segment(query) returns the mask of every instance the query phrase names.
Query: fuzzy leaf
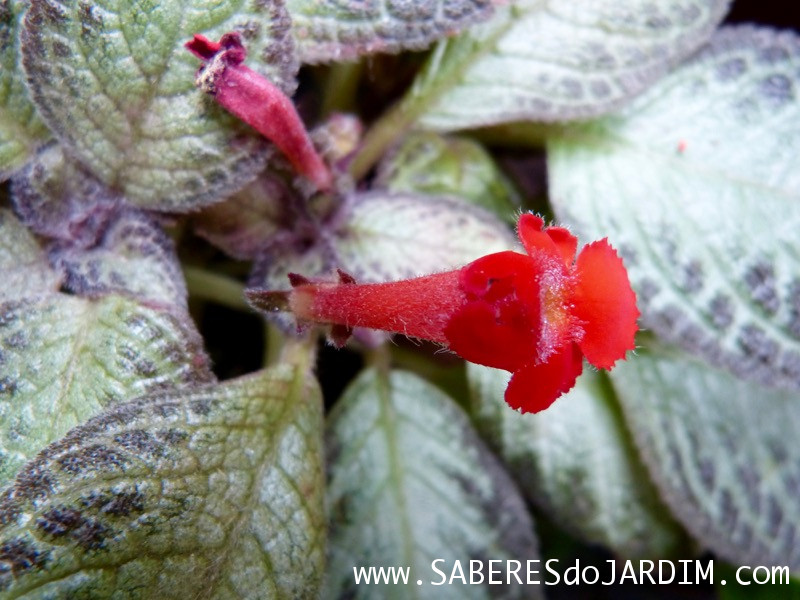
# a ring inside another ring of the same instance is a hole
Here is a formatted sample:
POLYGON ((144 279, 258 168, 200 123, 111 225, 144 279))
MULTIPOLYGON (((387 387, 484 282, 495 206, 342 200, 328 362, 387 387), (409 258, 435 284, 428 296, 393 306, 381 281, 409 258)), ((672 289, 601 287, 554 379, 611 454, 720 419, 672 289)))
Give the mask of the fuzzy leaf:
POLYGON ((96 179, 88 170, 66 154, 60 145, 54 143, 40 150, 34 158, 12 180, 12 197, 16 211, 28 227, 38 234, 79 247, 87 247, 95 244, 121 204, 122 199, 107 186, 96 179))
POLYGON ((71 428, 115 403, 167 386, 193 384, 211 379, 201 340, 186 316, 179 316, 155 310, 118 296, 110 296, 94 301, 63 294, 54 294, 37 298, 0 303, 0 334, 2 359, 0 363, 0 485, 6 485, 23 463, 71 428))
POLYGON ((51 260, 66 273, 65 286, 75 294, 86 297, 96 297, 111 294, 131 295, 143 303, 166 307, 186 307, 187 293, 184 279, 172 241, 150 217, 138 212, 129 211, 119 215, 107 228, 99 245, 89 250, 70 248, 59 249, 51 253, 51 260))
POLYGON ((424 112, 420 121, 427 127, 439 130, 453 130, 520 120, 561 121, 597 115, 610 111, 643 90, 705 41, 724 15, 729 4, 729 0, 623 0, 612 2, 592 0, 521 0, 498 8, 494 18, 454 39, 440 43, 416 83, 408 100, 424 112))
MULTIPOLYGON (((297 221, 295 233, 276 239, 257 260, 249 282, 250 286, 272 289, 289 288, 287 273, 294 272, 309 277, 320 277, 337 280, 336 269, 340 269, 354 276, 359 283, 397 280, 459 267, 488 253, 509 249, 515 244, 515 239, 508 227, 486 211, 454 197, 377 191, 356 194, 343 205, 335 216, 322 222, 297 221)), ((282 315, 275 315, 275 319, 285 328, 291 329, 295 319, 282 315)))
POLYGON ((449 36, 474 23, 488 18, 492 13, 492 2, 488 0, 372 0, 366 2, 358 0, 346 0, 334 2, 320 2, 313 0, 287 0, 301 61, 315 63, 356 59, 360 55, 378 52, 398 52, 402 50, 419 50, 425 48, 438 39, 449 36))
POLYGON ((549 144, 551 192, 557 214, 589 238, 608 236, 624 255, 647 327, 680 346, 736 373, 772 385, 800 388, 800 278, 798 274, 800 205, 800 39, 793 33, 745 27, 722 30, 703 53, 671 74, 621 114, 594 123, 571 127, 549 144))
POLYGON ((0 572, 0 587, 7 598, 224 598, 228 599, 311 598, 317 594, 324 552, 321 447, 322 422, 320 393, 305 370, 286 364, 252 376, 190 391, 152 395, 116 407, 75 429, 28 464, 0 502, 0 537, 5 569, 0 572))
MULTIPOLYGON (((0 269, 8 278, 0 296, 0 486, 5 485, 25 461, 69 429, 111 405, 165 386, 188 385, 213 380, 201 340, 189 317, 184 298, 156 291, 179 284, 159 281, 154 275, 169 276, 163 265, 175 260, 171 253, 153 253, 138 260, 141 273, 132 275, 129 268, 123 282, 112 276, 130 267, 124 254, 114 255, 109 251, 97 261, 98 271, 87 270, 86 291, 92 291, 96 300, 57 292, 63 274, 51 268, 35 240, 9 211, 0 211, 0 269), (136 285, 145 286, 145 281, 157 287, 141 298, 136 293, 136 285)), ((75 273, 68 274, 67 284, 76 282, 75 273)), ((134 235, 128 242, 137 243, 134 235)))
POLYGON ((509 249, 517 242, 509 228, 486 211, 453 197, 400 193, 373 192, 356 196, 346 212, 344 223, 336 238, 336 251, 344 269, 363 282, 396 280, 459 267, 486 254, 509 249))
POLYGON ((513 187, 498 168, 487 151, 479 144, 466 138, 446 137, 430 132, 417 132, 410 135, 381 163, 374 187, 383 187, 392 192, 404 192, 434 195, 456 195, 490 211, 505 221, 514 221, 520 199, 513 187))
MULTIPOLYGON (((47 258, 30 232, 24 227, 9 209, 0 209, 0 271, 3 275, 3 281, 0 287, 0 302, 55 292, 59 288, 62 277, 50 267, 47 258)), ((0 359, 0 370, 3 363, 0 359)))
POLYGON ((50 137, 49 131, 36 114, 36 110, 28 95, 19 61, 19 46, 18 35, 21 18, 27 3, 23 0, 0 0, 0 181, 5 180, 26 162, 38 146, 50 137))
POLYGON ((326 598, 537 598, 541 592, 535 586, 515 585, 502 586, 453 585, 433 586, 430 582, 441 579, 430 567, 434 558, 446 559, 438 567, 449 575, 455 560, 461 560, 468 570, 470 559, 481 559, 487 580, 490 559, 535 560, 538 556, 532 521, 516 488, 492 455, 485 448, 460 409, 438 389, 410 373, 394 372, 388 376, 373 370, 363 373, 346 391, 330 420, 326 439, 329 456, 329 480, 328 497, 331 521, 326 598), (408 585, 354 586, 353 566, 410 566, 408 585))
POLYGON ((580 377, 574 389, 542 413, 521 415, 508 407, 503 398, 510 375, 503 371, 467 364, 473 410, 479 430, 500 455, 531 502, 537 505, 561 525, 592 544, 600 544, 626 558, 648 558, 669 556, 685 541, 682 532, 665 510, 635 450, 622 420, 616 400, 601 375, 587 371, 580 377))
POLYGON ((771 391, 711 368, 684 355, 663 351, 645 353, 618 366, 611 374, 636 443, 664 499, 674 514, 697 540, 716 554, 736 564, 753 565, 788 565, 796 574, 800 569, 800 546, 797 542, 800 517, 800 450, 796 442, 796 433, 800 425, 800 396, 795 392, 771 391))
POLYGON ((52 145, 42 150, 12 181, 13 200, 17 211, 34 231, 55 240, 50 255, 51 262, 64 272, 66 288, 75 294, 94 297, 110 293, 131 294, 142 301, 167 306, 186 307, 186 289, 173 244, 152 217, 125 206, 122 199, 79 164, 64 153, 60 145, 52 145))
POLYGON ((262 72, 290 94, 294 90, 296 67, 287 16, 281 0, 247 3, 242 0, 213 5, 201 0, 152 0, 94 4, 78 0, 32 0, 23 31, 23 60, 34 100, 45 122, 101 181, 121 192, 130 203, 150 209, 187 211, 215 201, 246 184, 264 165, 270 145, 252 130, 236 120, 194 87, 194 75, 200 63, 181 46, 197 32, 215 39, 225 31, 241 30, 249 51, 248 65, 262 72))

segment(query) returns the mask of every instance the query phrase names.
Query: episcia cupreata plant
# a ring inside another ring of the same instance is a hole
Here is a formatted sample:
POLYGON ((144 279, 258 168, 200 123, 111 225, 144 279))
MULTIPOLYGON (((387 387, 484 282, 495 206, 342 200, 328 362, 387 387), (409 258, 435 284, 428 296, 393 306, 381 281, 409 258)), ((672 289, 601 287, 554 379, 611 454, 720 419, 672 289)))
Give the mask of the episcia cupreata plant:
POLYGON ((151 1, 0 0, 0 171, 3 181, 0 229, 0 598, 539 598, 549 589, 507 574, 516 562, 577 558, 688 559, 707 553, 732 565, 783 566, 800 573, 800 302, 800 95, 800 38, 793 32, 751 26, 719 27, 731 4, 724 0, 307 2, 303 0, 151 1), (357 585, 354 567, 408 567, 409 585, 357 585), (504 587, 489 585, 489 560, 502 563, 504 587), (481 583, 468 586, 471 560, 484 565, 481 583), (264 342, 250 344, 252 323, 264 324, 264 342), (331 355, 318 341, 322 334, 345 349, 331 355), (435 560, 452 585, 433 586, 435 560))

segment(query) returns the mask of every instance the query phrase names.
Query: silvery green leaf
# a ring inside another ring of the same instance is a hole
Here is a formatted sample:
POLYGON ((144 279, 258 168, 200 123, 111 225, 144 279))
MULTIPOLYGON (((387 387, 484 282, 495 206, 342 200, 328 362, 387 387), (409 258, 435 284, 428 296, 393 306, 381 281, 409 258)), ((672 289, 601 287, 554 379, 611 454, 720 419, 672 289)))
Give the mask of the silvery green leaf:
POLYGON ((185 313, 161 311, 113 294, 95 301, 59 293, 0 303, 0 470, 0 485, 6 485, 23 463, 71 428, 112 405, 150 391, 178 385, 191 385, 212 379, 202 347, 202 341, 185 313))
POLYGON ((447 137, 431 132, 416 132, 411 134, 380 164, 374 187, 382 187, 392 192, 406 192, 433 195, 456 195, 488 210, 506 221, 513 221, 521 200, 511 184, 499 169, 488 152, 479 144, 467 138, 447 137))
POLYGON ((427 127, 439 130, 463 129, 518 120, 562 121, 602 114, 619 106, 662 76, 668 69, 701 45, 722 19, 729 5, 729 0, 608 0, 523 0, 498 7, 494 18, 451 40, 440 42, 416 82, 408 101, 422 113, 421 122, 427 127))
POLYGON ((221 384, 151 395, 114 407, 72 431, 27 464, 0 501, 0 591, 4 598, 125 598, 146 600, 156 598, 264 599, 316 597, 323 566, 324 532, 321 401, 319 391, 305 369, 286 364, 267 371, 221 384))
POLYGON ((66 275, 65 286, 70 291, 83 297, 98 297, 110 294, 129 295, 146 304, 168 307, 185 307, 187 299, 186 285, 172 241, 151 217, 131 210, 121 213, 108 225, 99 244, 91 249, 59 248, 50 253, 51 259, 66 275))
POLYGON ((397 280, 460 267, 484 255, 512 248, 516 241, 510 228, 489 212, 453 196, 428 196, 421 194, 376 191, 355 195, 340 216, 342 225, 335 234, 334 243, 339 266, 360 281, 367 282, 397 280))
POLYGON ((62 276, 51 268, 46 256, 31 233, 24 227, 10 210, 0 208, 0 271, 3 275, 3 281, 0 287, 0 302, 55 292, 60 287, 62 276))
POLYGON ((800 546, 797 542, 800 517, 800 459, 796 433, 800 427, 800 395, 796 392, 766 389, 753 383, 740 380, 724 371, 714 369, 686 355, 661 349, 640 355, 616 367, 611 375, 626 418, 642 456, 663 497, 675 516, 702 545, 721 557, 736 564, 789 566, 796 574, 800 569, 800 546))
POLYGON ((557 215, 589 239, 607 236, 624 256, 643 314, 643 323, 663 338, 738 374, 767 384, 800 388, 800 237, 800 102, 796 93, 800 82, 800 41, 795 33, 743 27, 721 30, 702 53, 668 76, 620 114, 580 126, 568 127, 548 144, 551 194, 557 215))
POLYGON ((539 598, 541 593, 539 587, 513 584, 506 586, 470 585, 431 585, 442 578, 431 567, 432 560, 443 558, 437 567, 449 576, 458 559, 468 573, 470 559, 482 560, 484 575, 488 581, 488 559, 537 560, 538 554, 532 520, 514 484, 477 436, 463 412, 437 388, 414 375, 396 371, 386 375, 374 369, 364 372, 350 385, 331 416, 327 431, 329 485, 327 495, 330 518, 329 556, 325 598, 539 598), (410 567, 408 585, 354 585, 353 566, 391 566, 410 567))
POLYGON ((192 0, 152 0, 97 4, 73 0, 32 0, 24 21, 22 53, 31 93, 43 119, 58 137, 101 181, 119 191, 131 204, 157 210, 188 211, 215 201, 242 187, 264 167, 270 145, 250 128, 235 120, 193 84, 199 62, 182 45, 197 32, 214 39, 229 30, 240 30, 250 54, 247 63, 289 93, 294 90, 296 69, 288 17, 281 0, 258 2, 231 1, 223 4, 192 0))
POLYGON ((586 372, 579 378, 575 388, 559 399, 549 409, 537 414, 520 414, 508 407, 503 398, 510 375, 505 371, 467 364, 473 415, 483 436, 497 451, 530 501, 538 506, 560 525, 589 543, 601 545, 626 558, 648 558, 670 556, 686 539, 662 503, 635 449, 623 422, 617 402, 604 377, 595 372, 586 372))
POLYGON ((28 164, 13 177, 11 189, 14 206, 24 223, 36 233, 78 247, 86 247, 95 245, 122 203, 120 195, 98 180, 83 166, 67 154, 59 144, 52 143, 39 151, 28 164))
POLYGON ((37 147, 50 137, 49 131, 39 119, 34 104, 30 101, 19 61, 19 46, 18 35, 21 18, 28 3, 22 0, 0 0, 0 181, 4 180, 27 161, 37 147))
POLYGON ((488 0, 372 0, 365 2, 358 0, 343 0, 335 2, 317 2, 313 0, 288 0, 287 4, 292 21, 299 54, 303 62, 324 62, 352 60, 363 54, 423 49, 438 39, 449 36, 474 23, 488 18, 492 13, 492 2, 488 0))
POLYGON ((11 276, 0 297, 0 485, 5 484, 25 461, 69 429, 111 405, 156 389, 188 385, 213 380, 201 339, 189 317, 184 294, 178 293, 183 281, 170 246, 159 229, 142 216, 128 215, 108 231, 109 246, 86 253, 78 250, 65 254, 76 262, 62 261, 67 276, 50 266, 35 240, 8 210, 0 212, 0 267, 11 276), (92 299, 58 292, 62 278, 73 291, 95 297, 92 299))

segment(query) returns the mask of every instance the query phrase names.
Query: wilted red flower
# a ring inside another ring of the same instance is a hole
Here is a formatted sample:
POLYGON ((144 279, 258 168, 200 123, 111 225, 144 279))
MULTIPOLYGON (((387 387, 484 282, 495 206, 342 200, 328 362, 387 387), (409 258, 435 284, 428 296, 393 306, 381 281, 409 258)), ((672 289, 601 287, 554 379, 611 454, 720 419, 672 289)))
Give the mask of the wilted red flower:
POLYGON ((329 189, 333 183, 330 171, 316 151, 290 98, 270 81, 243 64, 246 57, 246 51, 237 32, 223 34, 219 42, 214 42, 199 34, 185 44, 186 48, 205 63, 197 73, 196 83, 202 90, 214 97, 221 106, 254 128, 277 145, 298 171, 309 178, 321 189, 329 189))
POLYGON ((519 218, 518 233, 527 254, 508 251, 487 255, 457 270, 401 281, 373 284, 357 284, 342 272, 340 283, 313 283, 295 274, 289 277, 294 288, 289 292, 248 291, 248 297, 257 307, 272 309, 282 304, 301 321, 334 324, 333 340, 342 344, 353 327, 375 328, 441 343, 468 361, 513 372, 504 397, 509 405, 524 412, 540 412, 573 386, 582 369, 582 357, 598 368, 609 369, 633 347, 639 313, 623 262, 605 238, 585 246, 575 259, 578 240, 563 227, 543 227, 542 218, 526 213, 519 218))

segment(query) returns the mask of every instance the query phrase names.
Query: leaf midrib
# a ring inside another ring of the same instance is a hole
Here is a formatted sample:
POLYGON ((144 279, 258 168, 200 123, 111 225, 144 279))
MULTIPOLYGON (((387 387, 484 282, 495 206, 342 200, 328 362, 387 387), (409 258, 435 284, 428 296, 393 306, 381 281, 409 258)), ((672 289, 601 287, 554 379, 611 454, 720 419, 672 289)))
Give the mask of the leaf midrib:
MULTIPOLYGON (((263 433, 268 441, 260 457, 259 466, 254 472, 244 505, 239 513, 239 517, 227 533, 224 544, 220 548, 221 559, 216 561, 205 571, 209 576, 206 589, 216 591, 230 558, 234 551, 241 532, 251 518, 258 499, 257 491, 259 482, 263 480, 265 472, 276 466, 270 459, 275 455, 288 425, 298 408, 302 409, 304 405, 302 393, 306 380, 306 374, 302 365, 293 365, 289 394, 280 402, 281 410, 278 416, 270 425, 272 435, 268 432, 263 433)), ((260 383, 266 387, 272 379, 268 374, 275 373, 273 368, 262 373, 260 383)), ((264 553, 261 557, 274 581, 274 569, 268 555, 264 553)), ((264 389, 265 394, 260 395, 268 396, 268 390, 264 389)))
MULTIPOLYGON (((388 461, 390 488, 396 504, 403 535, 401 542, 401 559, 398 565, 409 567, 415 564, 413 546, 414 531, 411 518, 410 509, 404 491, 405 470, 400 454, 399 433, 397 424, 402 422, 396 413, 395 407, 392 399, 392 383, 390 375, 386 369, 378 365, 375 372, 375 382, 379 404, 379 423, 385 434, 388 461)), ((420 597, 415 588, 411 587, 413 591, 410 596, 415 599, 420 597)))

